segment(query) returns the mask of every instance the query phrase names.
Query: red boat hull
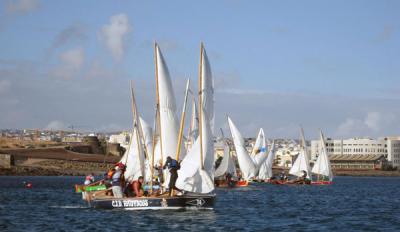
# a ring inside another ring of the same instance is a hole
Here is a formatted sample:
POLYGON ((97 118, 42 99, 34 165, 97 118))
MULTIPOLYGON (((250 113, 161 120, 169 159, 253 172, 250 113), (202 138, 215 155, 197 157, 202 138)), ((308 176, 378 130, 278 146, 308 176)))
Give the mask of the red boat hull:
POLYGON ((218 187, 224 188, 227 187, 244 187, 248 186, 248 181, 242 180, 244 181, 237 181, 233 186, 229 186, 226 180, 215 180, 215 186, 218 187))
POLYGON ((244 187, 248 186, 248 181, 244 180, 242 181, 238 181, 235 186, 238 187, 244 187))
POLYGON ((330 185, 334 183, 331 181, 314 181, 310 183, 313 185, 330 185))

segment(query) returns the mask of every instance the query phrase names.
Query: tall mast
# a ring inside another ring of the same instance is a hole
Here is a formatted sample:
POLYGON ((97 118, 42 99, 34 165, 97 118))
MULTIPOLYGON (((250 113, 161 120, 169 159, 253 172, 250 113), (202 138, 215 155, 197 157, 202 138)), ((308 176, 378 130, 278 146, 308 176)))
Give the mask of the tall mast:
POLYGON ((200 55, 199 74, 199 129, 200 147, 200 155, 201 169, 204 169, 203 154, 203 146, 202 127, 203 122, 202 117, 203 106, 202 99, 203 91, 202 82, 203 84, 202 75, 203 57, 203 42, 201 42, 200 51, 200 55))
MULTIPOLYGON (((131 105, 132 121, 132 132, 131 134, 128 148, 126 152, 126 155, 124 164, 126 165, 127 163, 130 150, 132 141, 133 141, 133 136, 135 124, 135 114, 133 95, 132 95, 131 96, 131 105)), ((131 85, 131 90, 132 92, 132 87, 131 85)), ((131 92, 131 94, 133 93, 131 92)))
POLYGON ((157 122, 158 112, 158 108, 156 108, 155 116, 154 131, 152 141, 153 150, 152 151, 151 169, 151 176, 150 189, 150 193, 154 192, 153 191, 153 185, 154 171, 154 167, 155 153, 156 147, 155 149, 157 138, 157 128, 158 130, 157 122))
MULTIPOLYGON (((156 92, 156 127, 158 128, 159 132, 160 149, 161 155, 161 162, 163 162, 163 156, 162 139, 161 132, 162 134, 160 123, 160 103, 159 105, 160 99, 159 94, 158 75, 158 59, 157 50, 158 46, 156 42, 154 44, 154 52, 155 72, 156 92)), ((154 171, 154 156, 156 148, 155 145, 155 140, 156 133, 154 133, 153 142, 153 151, 151 173, 152 171, 151 178, 151 190, 152 190, 154 171)))
POLYGON ((155 43, 155 67, 156 85, 156 93, 157 97, 156 101, 157 111, 157 122, 160 135, 159 134, 160 144, 161 158, 161 162, 163 162, 163 155, 162 136, 162 131, 160 119, 160 103, 159 88, 158 79, 159 81, 158 72, 158 60, 157 51, 158 45, 159 44, 155 43))
MULTIPOLYGON (((141 142, 139 130, 139 123, 141 122, 138 122, 138 115, 137 111, 136 102, 132 85, 133 87, 132 80, 130 84, 131 90, 131 101, 132 105, 133 123, 133 129, 136 133, 136 137, 137 139, 136 144, 137 142, 137 148, 139 152, 138 156, 138 160, 139 164, 142 164, 140 158, 141 144, 140 144, 141 142), (135 129, 136 126, 136 131, 135 129)), ((144 175, 144 168, 142 165, 141 169, 142 173, 140 174, 144 175)), ((133 138, 133 133, 132 136, 133 138)))
POLYGON ((186 107, 188 95, 189 86, 190 82, 190 78, 189 80, 188 78, 185 93, 185 95, 183 107, 181 115, 180 128, 178 138, 178 142, 176 152, 176 160, 179 160, 179 155, 180 155, 182 139, 183 135, 184 123, 185 119, 186 107))
POLYGON ((143 148, 147 156, 149 156, 147 146, 145 140, 142 126, 140 121, 139 114, 137 108, 137 106, 134 94, 133 85, 133 81, 130 82, 131 87, 132 105, 133 108, 134 106, 135 114, 135 118, 137 125, 137 127, 139 131, 140 139, 142 143, 143 148))

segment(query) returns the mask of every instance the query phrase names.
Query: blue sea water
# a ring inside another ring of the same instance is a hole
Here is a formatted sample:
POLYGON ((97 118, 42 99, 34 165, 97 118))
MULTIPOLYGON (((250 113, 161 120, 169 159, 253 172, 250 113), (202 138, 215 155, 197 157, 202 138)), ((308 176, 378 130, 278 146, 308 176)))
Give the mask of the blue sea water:
POLYGON ((330 186, 284 186, 255 183, 246 188, 228 189, 217 189, 217 200, 214 210, 145 211, 103 210, 89 208, 81 199, 81 195, 74 193, 73 184, 82 182, 84 177, 0 177, 0 231, 141 231, 145 230, 160 231, 301 231, 400 231, 400 178, 394 177, 337 177, 334 184, 330 186), (24 188, 22 181, 32 182, 34 188, 28 189, 24 188))

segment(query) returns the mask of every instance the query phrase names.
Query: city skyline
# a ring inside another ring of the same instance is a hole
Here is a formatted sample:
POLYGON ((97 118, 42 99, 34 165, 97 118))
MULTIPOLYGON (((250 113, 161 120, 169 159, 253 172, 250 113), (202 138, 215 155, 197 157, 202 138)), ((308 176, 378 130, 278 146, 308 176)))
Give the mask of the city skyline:
POLYGON ((116 130, 129 129, 131 120, 129 82, 133 80, 140 113, 149 123, 153 122, 155 95, 153 53, 153 42, 158 41, 165 57, 173 80, 179 114, 183 98, 185 79, 190 77, 196 90, 200 40, 204 42, 209 56, 215 81, 215 91, 216 133, 221 126, 229 135, 225 114, 229 114, 246 137, 255 137, 260 127, 264 128, 267 137, 281 137, 298 138, 300 124, 304 127, 308 139, 318 138, 318 128, 323 129, 327 137, 342 137, 347 138, 361 136, 380 137, 400 134, 400 111, 399 44, 399 3, 395 1, 369 2, 361 1, 338 1, 334 3, 314 1, 296 2, 273 2, 255 1, 250 4, 243 1, 208 1, 189 3, 184 1, 162 2, 151 1, 146 3, 118 1, 110 3, 91 1, 80 2, 76 1, 68 2, 25 0, 21 1, 4 1, 0 6, 0 105, 1 109, 0 128, 15 128, 66 129, 70 125, 84 125, 93 130, 116 130))

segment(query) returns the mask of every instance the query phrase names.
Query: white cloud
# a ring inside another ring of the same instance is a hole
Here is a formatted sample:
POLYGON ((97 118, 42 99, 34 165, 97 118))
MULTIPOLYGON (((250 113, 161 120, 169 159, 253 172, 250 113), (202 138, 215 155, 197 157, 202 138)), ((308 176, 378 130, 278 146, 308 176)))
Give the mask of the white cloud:
POLYGON ((77 75, 80 71, 85 61, 85 53, 83 49, 81 48, 73 48, 75 49, 68 50, 64 52, 59 55, 60 65, 55 68, 55 69, 51 71, 51 74, 55 75, 57 77, 63 78, 67 79, 77 75))
POLYGON ((8 80, 0 80, 0 95, 3 94, 4 94, 9 91, 11 86, 11 82, 8 80))
POLYGON ((361 131, 365 131, 366 127, 365 123, 361 120, 352 118, 347 118, 344 122, 340 124, 336 132, 337 136, 349 136, 353 134, 355 133, 353 132, 360 133, 361 131))
POLYGON ((6 5, 6 10, 8 13, 15 14, 22 14, 30 12, 37 9, 38 8, 40 4, 38 0, 15 0, 13 1, 8 1, 8 3, 6 5))
MULTIPOLYGON (((0 105, 2 115, 0 119, 0 128, 32 128, 43 127, 56 119, 62 122, 68 122, 86 126, 82 129, 95 131, 104 130, 116 130, 131 127, 130 96, 128 78, 135 81, 135 93, 140 114, 151 123, 154 119, 154 104, 155 88, 153 79, 129 74, 118 68, 110 69, 99 61, 93 61, 85 59, 84 63, 70 61, 77 67, 82 66, 79 75, 85 77, 73 82, 69 79, 58 79, 50 75, 43 63, 0 61, 0 80, 7 80, 11 82, 11 87, 3 83, 9 89, 5 96, 0 95, 0 105), (79 115, 75 112, 85 112, 79 115)), ((307 139, 318 138, 318 128, 322 129, 327 137, 339 137, 337 132, 341 132, 340 137, 366 136, 376 137, 388 135, 398 135, 400 131, 400 111, 398 99, 366 99, 307 94, 279 93, 272 88, 265 88, 264 94, 253 94, 259 92, 246 89, 222 93, 216 88, 215 97, 215 134, 220 136, 219 129, 223 125, 226 137, 231 136, 226 123, 226 114, 230 115, 245 137, 254 136, 262 126, 268 138, 280 138, 284 137, 299 138, 299 124, 303 125, 307 139), (377 131, 371 128, 380 128, 377 131)), ((177 103, 181 105, 183 97, 184 79, 175 78, 176 85, 177 103)), ((234 80, 228 78, 231 74, 219 84, 220 88, 235 88, 234 80)), ((59 66, 72 60, 73 55, 64 55, 64 62, 60 54, 59 66)), ((63 124, 52 124, 48 128, 60 128, 63 124)), ((65 54, 74 54, 73 51, 65 54)))
POLYGON ((124 49, 125 47, 124 42, 128 33, 131 31, 131 26, 128 19, 128 15, 120 13, 122 14, 113 15, 110 19, 110 24, 104 25, 101 30, 101 37, 107 47, 110 51, 114 59, 118 61, 121 60, 124 54, 124 49))
POLYGON ((45 128, 45 130, 65 130, 66 128, 65 124, 61 121, 57 120, 55 120, 48 123, 48 124, 45 128))
POLYGON ((392 127, 396 124, 395 120, 396 118, 394 114, 390 113, 384 113, 373 111, 367 113, 364 119, 348 118, 341 124, 339 126, 336 133, 339 136, 349 137, 354 135, 361 136, 366 136, 375 135, 379 134, 383 136, 385 132, 388 128, 392 127))
POLYGON ((81 68, 84 62, 84 55, 85 57, 84 50, 81 48, 74 48, 76 49, 69 50, 61 54, 60 55, 60 60, 67 66, 75 70, 77 70, 81 68))
POLYGON ((368 127, 369 128, 373 130, 378 131, 380 128, 382 122, 383 116, 383 115, 378 112, 368 112, 368 113, 364 121, 364 122, 368 127))

